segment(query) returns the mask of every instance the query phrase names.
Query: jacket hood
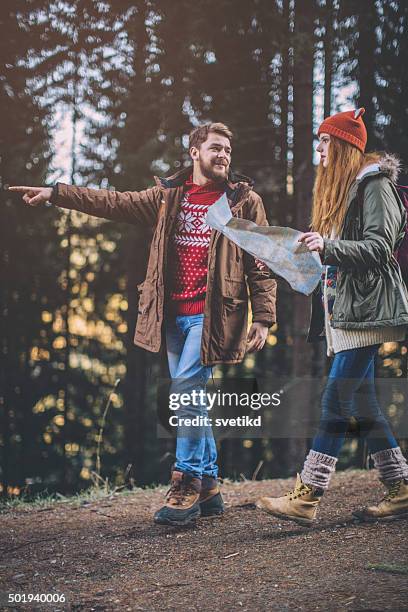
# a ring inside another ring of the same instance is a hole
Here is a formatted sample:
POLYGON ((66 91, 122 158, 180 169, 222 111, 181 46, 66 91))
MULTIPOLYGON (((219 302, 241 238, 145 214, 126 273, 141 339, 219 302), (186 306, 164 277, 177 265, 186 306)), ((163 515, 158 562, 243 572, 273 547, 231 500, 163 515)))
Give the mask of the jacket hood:
POLYGON ((369 175, 382 174, 388 177, 393 183, 397 183, 398 176, 400 171, 401 163, 398 157, 392 154, 385 153, 378 162, 375 162, 363 168, 358 175, 356 180, 360 181, 369 175))
POLYGON ((387 153, 381 158, 379 165, 380 171, 388 176, 392 182, 396 183, 397 182, 401 167, 401 161, 396 155, 387 153))
MULTIPOLYGON (((191 174, 193 170, 193 166, 189 166, 178 171, 174 174, 168 177, 155 177, 156 183, 165 188, 174 188, 182 185, 191 174)), ((252 188, 255 182, 249 177, 239 173, 235 172, 230 168, 227 185, 230 189, 236 189, 240 184, 244 184, 252 188)))
MULTIPOLYGON (((228 179, 225 183, 225 190, 228 200, 230 200, 232 208, 239 205, 239 203, 243 201, 243 197, 251 191, 253 187, 254 181, 245 175, 233 172, 230 167, 230 170, 228 179)), ((186 168, 182 169, 176 173, 168 177, 154 177, 156 184, 160 187, 166 189, 181 187, 192 173, 193 169, 192 164, 186 168)))

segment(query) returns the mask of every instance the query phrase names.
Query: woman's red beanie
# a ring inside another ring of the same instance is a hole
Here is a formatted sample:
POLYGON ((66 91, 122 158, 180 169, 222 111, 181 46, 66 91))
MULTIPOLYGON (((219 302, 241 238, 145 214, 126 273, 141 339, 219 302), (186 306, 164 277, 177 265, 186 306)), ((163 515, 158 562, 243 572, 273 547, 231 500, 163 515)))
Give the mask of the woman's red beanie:
POLYGON ((326 133, 348 142, 356 147, 362 152, 364 153, 367 142, 367 133, 365 125, 363 121, 362 116, 365 111, 364 107, 353 111, 347 111, 336 114, 325 119, 320 126, 318 130, 318 136, 322 133, 326 133))

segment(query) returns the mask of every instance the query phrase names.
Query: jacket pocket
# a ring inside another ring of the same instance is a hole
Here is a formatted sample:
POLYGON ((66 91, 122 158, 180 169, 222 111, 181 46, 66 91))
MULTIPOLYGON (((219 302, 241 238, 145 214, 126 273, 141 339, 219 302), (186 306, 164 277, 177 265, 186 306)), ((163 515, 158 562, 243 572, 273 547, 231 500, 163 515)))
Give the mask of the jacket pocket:
POLYGON ((138 311, 136 331, 141 334, 145 334, 148 327, 149 316, 153 300, 152 294, 147 285, 146 287, 146 281, 145 281, 136 286, 139 293, 138 311))
POLYGON ((218 286, 214 296, 211 318, 211 328, 210 332, 211 340, 217 359, 236 358, 238 353, 243 354, 245 350, 247 330, 247 324, 248 302, 246 284, 243 279, 234 279, 230 277, 224 277, 218 286))
MULTIPOLYGON (((350 279, 350 287, 352 292, 350 303, 351 315, 351 320, 361 322, 372 321, 377 319, 381 319, 380 313, 382 309, 381 303, 388 298, 384 293, 384 286, 382 277, 378 275, 370 273, 360 278, 354 278, 350 279)), ((344 299, 345 304, 343 309, 344 315, 344 319, 348 321, 347 308, 347 302, 351 297, 347 295, 347 300, 344 299)))
POLYGON ((247 299, 247 290, 245 281, 241 279, 234 279, 229 277, 225 277, 223 285, 221 291, 223 298, 236 299, 244 301, 247 299))
POLYGON ((222 329, 220 336, 220 347, 225 351, 241 351, 245 349, 247 332, 248 299, 246 283, 242 280, 225 277, 222 291, 221 318, 222 329))
POLYGON ((222 323, 222 331, 220 341, 221 348, 225 351, 239 351, 245 348, 247 333, 247 322, 248 304, 247 299, 236 298, 224 296, 222 298, 222 313, 221 317, 222 323))
POLYGON ((144 289, 145 281, 143 281, 143 282, 137 285, 138 295, 139 293, 138 306, 138 315, 142 314, 146 311, 147 301, 147 297, 146 293, 148 293, 143 290, 144 289))

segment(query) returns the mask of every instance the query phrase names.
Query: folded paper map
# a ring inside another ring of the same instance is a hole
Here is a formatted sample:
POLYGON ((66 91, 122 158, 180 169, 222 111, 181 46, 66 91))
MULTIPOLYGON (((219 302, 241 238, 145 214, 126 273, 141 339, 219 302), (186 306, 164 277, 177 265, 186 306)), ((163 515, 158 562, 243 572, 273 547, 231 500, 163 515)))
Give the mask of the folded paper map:
POLYGON ((244 250, 264 263, 276 274, 284 278, 294 290, 309 296, 318 284, 321 277, 322 267, 319 255, 315 252, 310 252, 304 244, 297 242, 302 233, 291 228, 275 226, 259 226, 252 221, 233 217, 225 193, 209 209, 205 220, 209 226, 219 231, 244 250))

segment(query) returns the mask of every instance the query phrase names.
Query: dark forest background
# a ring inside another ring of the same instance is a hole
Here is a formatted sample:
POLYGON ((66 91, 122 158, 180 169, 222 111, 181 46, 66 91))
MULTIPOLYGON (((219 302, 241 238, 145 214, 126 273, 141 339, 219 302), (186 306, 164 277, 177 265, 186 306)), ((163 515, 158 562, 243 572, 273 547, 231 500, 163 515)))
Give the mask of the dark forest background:
MULTIPOLYGON (((408 35, 408 3, 402 0, 203 0, 199 2, 151 0, 2 0, 0 7, 0 92, 1 270, 0 489, 5 496, 42 491, 74 492, 106 478, 112 485, 166 482, 174 455, 174 442, 156 437, 156 407, 163 399, 158 391, 158 380, 166 374, 164 359, 132 346, 137 309, 137 284, 143 280, 150 235, 131 226, 110 223, 48 206, 33 210, 5 190, 9 184, 53 184, 61 172, 56 162, 56 134, 70 134, 70 144, 65 146, 70 170, 69 183, 136 191, 153 184, 153 174, 168 175, 188 162, 187 135, 193 126, 206 121, 223 121, 234 130, 233 167, 255 179, 255 189, 262 195, 270 223, 307 229, 314 173, 313 150, 315 129, 325 115, 363 105, 369 138, 368 149, 392 150, 408 163, 408 35)), ((328 367, 323 346, 306 345, 309 299, 292 293, 282 281, 279 286, 278 324, 270 332, 267 347, 235 369, 216 367, 216 377, 324 377, 328 367)), ((258 465, 260 477, 289 475, 300 466, 308 440, 297 436, 220 441, 221 475, 250 478, 258 465)), ((405 401, 399 382, 407 376, 407 346, 390 343, 379 349, 378 377, 390 379, 386 409, 398 428, 405 401)), ((342 454, 341 467, 366 465, 366 453, 363 442, 351 438, 342 454)), ((301 406, 293 404, 285 417, 296 422, 298 409, 305 415, 319 406, 312 385, 305 385, 301 406)))

